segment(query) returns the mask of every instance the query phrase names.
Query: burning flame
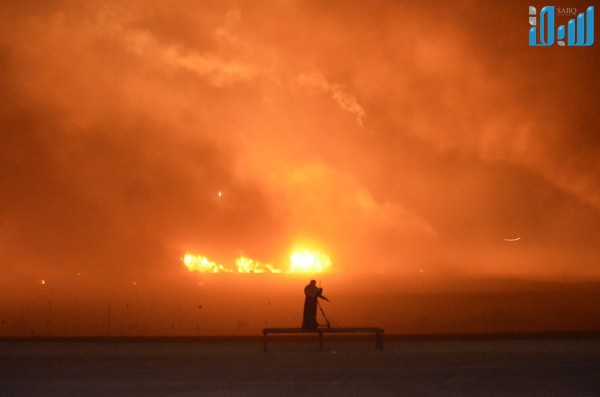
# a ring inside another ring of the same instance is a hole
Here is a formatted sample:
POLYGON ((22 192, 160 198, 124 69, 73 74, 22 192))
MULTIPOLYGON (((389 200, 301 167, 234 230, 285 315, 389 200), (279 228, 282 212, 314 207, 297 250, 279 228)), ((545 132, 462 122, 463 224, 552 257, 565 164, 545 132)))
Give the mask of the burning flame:
POLYGON ((264 264, 260 262, 247 257, 241 256, 236 259, 237 271, 239 273, 264 273, 268 271, 272 273, 281 273, 281 270, 270 264, 264 264))
POLYGON ((299 252, 294 252, 290 258, 291 262, 290 273, 318 273, 325 270, 331 266, 331 259, 325 254, 318 252, 301 251, 299 252))
POLYGON ((235 270, 212 261, 205 256, 186 253, 182 259, 183 263, 190 272, 194 271, 202 273, 218 273, 225 272, 248 273, 319 273, 324 271, 331 266, 331 259, 326 254, 319 252, 311 252, 304 250, 305 251, 294 252, 290 258, 290 265, 288 271, 283 271, 280 267, 243 256, 238 257, 235 262, 235 270))
POLYGON ((195 271, 206 273, 206 272, 211 273, 225 272, 232 271, 227 269, 222 265, 216 263, 203 256, 201 256, 190 254, 186 254, 183 258, 183 262, 190 272, 195 271))

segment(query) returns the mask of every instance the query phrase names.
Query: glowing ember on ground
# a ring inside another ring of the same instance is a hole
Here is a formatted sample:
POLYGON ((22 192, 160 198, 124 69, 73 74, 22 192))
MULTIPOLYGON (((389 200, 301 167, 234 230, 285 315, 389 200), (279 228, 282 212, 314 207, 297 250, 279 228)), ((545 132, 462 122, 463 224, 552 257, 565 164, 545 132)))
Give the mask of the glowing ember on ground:
POLYGON ((290 262, 288 270, 282 270, 282 268, 273 264, 263 263, 257 260, 243 256, 238 257, 235 262, 235 269, 222 265, 210 260, 205 256, 188 253, 185 254, 182 261, 189 271, 194 271, 202 273, 216 273, 225 272, 250 273, 319 273, 328 269, 331 265, 331 259, 326 254, 319 252, 300 251, 293 253, 290 257, 290 262))

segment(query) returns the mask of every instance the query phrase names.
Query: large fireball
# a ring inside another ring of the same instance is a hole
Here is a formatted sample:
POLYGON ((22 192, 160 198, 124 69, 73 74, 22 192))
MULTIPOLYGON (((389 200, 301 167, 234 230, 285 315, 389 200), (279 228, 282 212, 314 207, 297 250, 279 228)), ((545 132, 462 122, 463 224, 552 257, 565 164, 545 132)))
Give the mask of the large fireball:
POLYGON ((319 273, 328 269, 331 265, 331 259, 326 254, 319 252, 311 252, 304 250, 305 251, 295 252, 290 257, 291 262, 290 273, 319 273))

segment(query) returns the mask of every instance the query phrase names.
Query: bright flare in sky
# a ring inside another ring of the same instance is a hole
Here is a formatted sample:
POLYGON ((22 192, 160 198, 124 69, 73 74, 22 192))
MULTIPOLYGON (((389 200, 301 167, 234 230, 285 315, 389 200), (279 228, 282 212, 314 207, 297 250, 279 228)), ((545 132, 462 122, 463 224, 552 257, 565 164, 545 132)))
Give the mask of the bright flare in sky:
POLYGON ((521 240, 521 237, 516 237, 518 238, 505 238, 504 241, 511 242, 513 242, 521 240))

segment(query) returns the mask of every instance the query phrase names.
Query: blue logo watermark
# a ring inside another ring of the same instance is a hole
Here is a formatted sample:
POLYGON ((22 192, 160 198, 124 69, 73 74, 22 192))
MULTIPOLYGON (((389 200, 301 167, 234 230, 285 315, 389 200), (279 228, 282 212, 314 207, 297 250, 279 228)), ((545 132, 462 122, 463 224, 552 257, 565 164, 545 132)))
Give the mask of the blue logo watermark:
POLYGON ((552 46, 555 42, 560 46, 591 46, 594 42, 594 6, 589 6, 585 13, 577 13, 576 8, 559 8, 557 11, 554 6, 544 6, 541 10, 538 18, 536 6, 529 6, 529 23, 531 26, 529 30, 529 46, 552 46), (557 13, 559 16, 572 15, 576 16, 575 18, 568 20, 566 28, 564 24, 556 27, 555 22, 557 13))

